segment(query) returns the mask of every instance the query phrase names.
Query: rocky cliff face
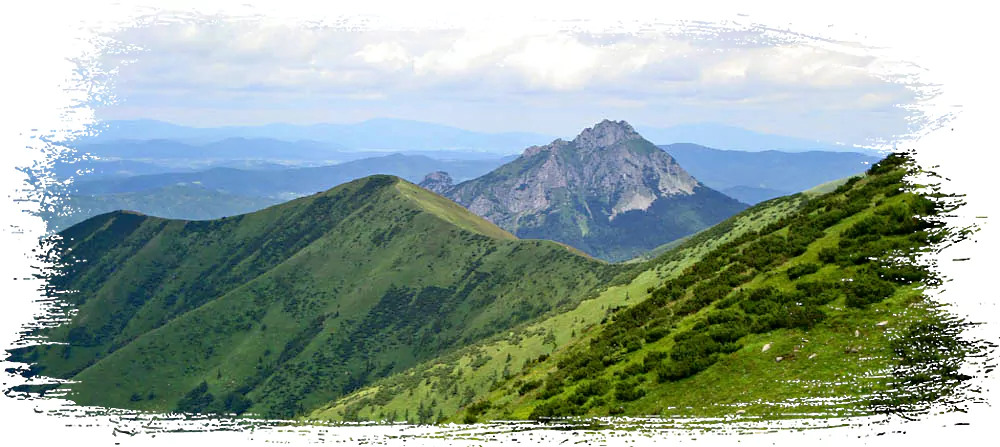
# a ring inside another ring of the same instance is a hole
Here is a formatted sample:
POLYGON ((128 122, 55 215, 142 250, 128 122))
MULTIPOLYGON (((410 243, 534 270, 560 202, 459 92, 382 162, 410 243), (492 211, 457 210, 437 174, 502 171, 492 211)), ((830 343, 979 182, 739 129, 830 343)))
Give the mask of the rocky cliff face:
POLYGON ((573 141, 555 140, 550 145, 530 147, 517 159, 484 176, 444 189, 440 193, 520 237, 544 238, 566 243, 598 257, 613 260, 623 259, 709 226, 743 209, 743 204, 707 188, 686 172, 671 156, 643 138, 627 122, 605 120, 581 132, 573 141), (642 233, 627 236, 626 231, 642 233))
POLYGON ((454 186, 452 177, 448 173, 441 171, 437 171, 426 175, 424 179, 419 184, 419 186, 438 194, 444 194, 454 186))

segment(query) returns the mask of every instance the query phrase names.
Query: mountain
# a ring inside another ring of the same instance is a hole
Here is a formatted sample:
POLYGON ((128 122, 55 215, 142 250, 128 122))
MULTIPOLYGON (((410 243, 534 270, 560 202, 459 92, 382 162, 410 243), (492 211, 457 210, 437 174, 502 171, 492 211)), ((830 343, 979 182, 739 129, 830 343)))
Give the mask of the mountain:
POLYGON ((375 174, 395 175, 411 181, 418 181, 427 173, 446 169, 461 179, 473 178, 489 171, 502 163, 503 159, 497 158, 482 160, 439 160, 424 156, 393 154, 385 156, 367 158, 334 165, 292 169, 244 170, 229 168, 214 168, 198 172, 182 173, 169 173, 118 178, 89 180, 84 179, 74 183, 75 195, 97 195, 143 191, 178 184, 197 184, 205 188, 242 196, 289 198, 324 190, 345 182, 375 174))
POLYGON ((661 145, 677 143, 692 143, 704 146, 728 150, 750 151, 776 150, 793 152, 810 151, 857 152, 872 152, 868 155, 878 155, 873 151, 813 140, 755 132, 737 127, 711 123, 679 125, 667 128, 661 128, 646 126, 639 127, 641 131, 649 140, 661 145))
POLYGON ((949 401, 962 402, 962 388, 970 378, 957 368, 979 348, 960 340, 963 323, 944 313, 925 288, 941 283, 929 266, 914 260, 924 252, 950 244, 964 236, 933 217, 951 212, 956 201, 941 198, 934 187, 919 192, 906 186, 904 176, 915 168, 910 157, 902 153, 885 159, 862 175, 805 193, 765 201, 693 236, 657 258, 634 265, 633 270, 575 308, 511 330, 506 337, 485 340, 416 366, 405 374, 389 377, 316 409, 308 419, 343 421, 378 420, 421 422, 467 422, 582 416, 662 417, 682 425, 685 417, 760 420, 809 417, 827 418, 891 413, 918 416, 949 401), (439 419, 411 410, 431 406, 445 414, 439 419), (467 392, 451 393, 456 384, 467 392))
POLYGON ((987 351, 966 338, 965 324, 924 292, 943 282, 919 257, 971 235, 972 229, 946 228, 939 218, 961 205, 960 196, 943 197, 935 184, 918 191, 903 178, 918 169, 906 154, 889 156, 859 176, 761 203, 690 237, 654 259, 633 264, 606 264, 552 242, 520 240, 454 203, 401 179, 377 175, 254 213, 211 221, 164 220, 123 211, 97 216, 41 242, 42 259, 58 263, 46 276, 48 297, 67 306, 60 325, 23 334, 53 342, 11 349, 8 361, 32 365, 7 372, 73 379, 69 397, 79 403, 153 411, 218 412, 328 420, 384 420, 427 423, 585 416, 638 416, 734 418, 841 417, 895 413, 920 417, 930 410, 961 410, 975 389, 960 366, 987 351))
POLYGON ((554 355, 521 371, 467 411, 473 414, 496 408, 485 417, 539 418, 584 415, 640 415, 697 414, 713 417, 735 414, 737 406, 747 413, 875 414, 885 412, 921 411, 971 378, 956 368, 969 345, 958 343, 948 316, 935 311, 933 299, 923 293, 927 285, 941 284, 929 266, 916 260, 922 252, 945 245, 949 236, 944 223, 935 219, 956 204, 925 188, 925 196, 905 187, 903 178, 913 166, 909 156, 892 156, 872 167, 865 177, 854 177, 828 194, 807 201, 792 214, 713 248, 690 267, 652 288, 634 304, 611 314, 584 339, 575 340, 554 355), (947 346, 955 352, 928 354, 926 346, 947 346), (823 400, 836 397, 850 406, 823 400), (536 387, 517 389, 530 380, 536 387))
POLYGON ((182 133, 161 138, 101 140, 83 140, 73 145, 77 150, 98 157, 110 159, 143 160, 200 160, 204 161, 231 160, 303 160, 308 161, 339 160, 350 160, 365 156, 346 151, 343 147, 333 143, 301 140, 292 141, 264 138, 229 137, 200 144, 182 141, 182 133))
POLYGON ((454 182, 452 178, 448 173, 441 171, 435 171, 425 176, 418 186, 436 193, 441 194, 450 189, 454 186, 454 182))
POLYGON ((593 288, 612 279, 622 267, 599 262, 553 242, 520 240, 457 205, 395 176, 372 176, 253 213, 209 221, 167 220, 127 211, 99 215, 67 229, 42 246, 47 258, 62 265, 48 276, 49 291, 75 309, 67 324, 35 333, 62 343, 13 349, 11 360, 35 363, 29 373, 75 380, 69 397, 79 403, 157 411, 251 412, 272 417, 291 417, 385 377, 542 316, 575 306, 593 288))
POLYGON ((164 218, 198 220, 208 220, 252 212, 280 203, 280 199, 257 197, 248 197, 211 190, 197 184, 176 184, 140 191, 98 195, 71 195, 63 197, 59 207, 61 213, 45 212, 40 214, 51 230, 61 230, 98 215, 120 210, 129 210, 164 218))
POLYGON ((549 136, 523 132, 488 133, 470 131, 450 126, 402 119, 377 118, 353 124, 324 124, 298 125, 277 123, 257 126, 231 126, 211 128, 195 128, 152 120, 136 120, 110 121, 102 124, 104 128, 98 135, 80 140, 85 144, 104 143, 116 140, 151 140, 168 139, 199 145, 234 138, 279 140, 292 143, 307 140, 326 145, 334 144, 336 148, 405 151, 474 150, 508 154, 527 146, 551 140, 549 136))
POLYGON ((655 247, 712 225, 744 209, 745 205, 706 186, 687 173, 671 156, 643 138, 626 122, 604 120, 570 141, 558 139, 547 146, 531 146, 518 158, 481 177, 460 183, 442 192, 445 196, 521 238, 549 239, 567 244, 599 258, 614 261, 628 259, 655 247))
POLYGON ((737 150, 721 150, 693 144, 680 143, 658 146, 668 153, 690 173, 708 186, 747 203, 752 204, 779 196, 800 192, 820 184, 862 173, 882 158, 855 152, 825 152, 821 151, 787 152, 772 150, 749 152, 737 150))

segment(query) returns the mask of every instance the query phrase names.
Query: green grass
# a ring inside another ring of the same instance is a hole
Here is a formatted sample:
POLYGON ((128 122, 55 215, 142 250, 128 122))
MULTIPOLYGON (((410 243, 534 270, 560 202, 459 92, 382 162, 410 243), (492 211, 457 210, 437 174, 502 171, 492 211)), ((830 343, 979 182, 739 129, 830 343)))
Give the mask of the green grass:
POLYGON ((546 241, 521 241, 458 206, 396 177, 374 176, 254 213, 213 221, 175 221, 125 213, 102 214, 65 231, 64 259, 86 259, 52 281, 57 288, 81 290, 68 298, 80 310, 71 323, 50 331, 50 340, 70 342, 64 346, 41 346, 15 352, 15 357, 37 360, 36 371, 49 376, 78 380, 70 397, 80 403, 152 410, 230 411, 234 408, 271 416, 292 417, 389 375, 535 319, 560 306, 573 305, 621 268, 574 254, 561 245, 546 241), (181 400, 205 381, 209 397, 195 393, 181 400))
POLYGON ((747 416, 779 417, 818 409, 802 398, 838 397, 842 402, 818 408, 831 414, 872 413, 881 404, 916 404, 941 397, 961 378, 947 363, 964 351, 920 352, 920 342, 955 345, 920 287, 936 280, 926 269, 885 269, 883 258, 891 249, 914 253, 942 241, 939 225, 909 218, 946 212, 917 192, 900 192, 907 157, 889 158, 860 179, 764 202, 643 260, 618 265, 597 261, 559 243, 519 239, 450 202, 397 178, 374 176, 258 212, 214 221, 175 221, 122 212, 99 215, 62 232, 55 255, 72 263, 49 281, 55 290, 78 289, 66 299, 79 310, 69 324, 43 333, 70 344, 14 349, 12 361, 36 362, 31 373, 78 380, 70 397, 81 403, 150 410, 222 411, 304 419, 432 422, 612 415, 714 416, 733 414, 739 405, 747 416), (906 365, 928 366, 937 378, 906 373, 906 365), (910 391, 910 384, 940 384, 930 392, 910 391))
MULTIPOLYGON (((872 249, 885 256, 889 246, 915 254, 940 239, 919 229, 936 227, 933 223, 915 224, 906 216, 937 212, 920 195, 898 192, 903 171, 891 164, 860 181, 845 183, 778 223, 771 222, 764 229, 702 255, 689 269, 579 338, 570 341, 554 355, 509 378, 449 420, 459 421, 605 415, 717 416, 734 414, 740 406, 744 415, 772 417, 814 411, 830 415, 873 414, 881 403, 938 398, 952 387, 949 381, 959 377, 945 358, 962 356, 961 351, 928 354, 915 347, 924 342, 905 335, 922 325, 944 328, 921 291, 922 284, 896 280, 891 296, 852 286, 842 280, 867 281, 866 270, 884 264, 852 256, 872 249), (717 298, 700 304, 700 287, 733 280, 740 284, 717 298), (903 364, 926 364, 940 372, 938 379, 909 375, 898 368, 903 364), (797 285, 813 281, 826 281, 824 300, 809 304, 821 295, 796 294, 797 285), (775 290, 774 303, 786 303, 758 314, 754 291, 775 290), (735 262, 764 263, 743 280, 724 271, 735 262), (729 328, 743 328, 732 344, 711 349, 711 339, 729 328), (905 385, 930 380, 940 382, 937 394, 923 395, 905 385), (794 237, 807 243, 801 252, 783 252, 779 242, 794 237), (819 269, 794 279, 785 272, 807 263, 817 264, 819 269), (750 326, 718 320, 723 314, 745 319, 750 326), (825 397, 841 398, 833 405, 802 401, 825 397), (810 225, 826 226, 819 236, 806 236, 810 225), (839 213, 843 217, 824 223, 823 213, 839 213), (881 237, 870 241, 864 231, 882 231, 881 237), (850 298, 856 294, 867 300, 872 304, 858 304, 850 298), (642 339, 655 331, 664 331, 666 336, 642 339), (896 208, 911 210, 898 213, 901 220, 892 220, 896 208), (909 397, 891 397, 890 391, 901 391, 909 397), (835 247, 836 259, 823 256, 835 247), (789 314, 797 307, 810 313, 789 314), (526 392, 523 383, 538 384, 526 392), (777 249, 773 256, 762 250, 777 249)), ((933 281, 933 274, 919 268, 913 271, 933 281)))
POLYGON ((649 288, 661 285, 664 280, 675 277, 715 247, 748 232, 759 230, 767 224, 792 213, 803 203, 800 196, 758 205, 720 224, 724 232, 708 230, 679 244, 676 250, 648 261, 636 261, 621 277, 620 284, 603 287, 594 297, 583 301, 574 308, 556 313, 541 321, 520 326, 505 334, 500 334, 482 342, 417 366, 407 373, 389 377, 331 403, 309 414, 307 419, 340 421, 349 420, 404 420, 409 408, 411 421, 435 422, 438 412, 451 417, 475 400, 489 393, 491 388, 504 378, 504 371, 513 374, 521 371, 524 366, 544 355, 552 355, 573 341, 578 340, 590 333, 610 314, 610 309, 634 303, 646 295, 649 288), (417 419, 412 409, 418 409, 421 403, 428 407, 432 401, 435 405, 434 418, 417 419), (477 368, 469 367, 481 352, 490 353, 493 360, 477 368), (545 343, 551 332, 554 343, 545 343), (457 383, 460 392, 452 393, 457 383))

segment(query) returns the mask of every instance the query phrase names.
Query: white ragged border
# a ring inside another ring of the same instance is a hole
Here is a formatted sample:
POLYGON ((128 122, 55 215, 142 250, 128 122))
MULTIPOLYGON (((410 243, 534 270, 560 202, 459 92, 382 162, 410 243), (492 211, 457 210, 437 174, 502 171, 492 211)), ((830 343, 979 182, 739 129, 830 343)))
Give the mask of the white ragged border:
MULTIPOLYGON (((958 226, 977 222, 982 228, 971 240, 948 249, 938 257, 938 269, 950 279, 937 299, 954 304, 955 313, 986 324, 970 330, 969 335, 997 342, 998 313, 995 295, 997 232, 986 218, 997 219, 997 187, 994 110, 996 103, 992 15, 977 2, 874 2, 869 0, 745 2, 741 1, 685 2, 616 0, 467 2, 454 0, 335 2, 307 0, 249 0, 67 1, 11 3, 0 16, 4 52, 2 125, 4 171, 0 179, 6 198, 0 201, 0 245, 3 257, 0 332, 7 347, 18 339, 18 332, 42 310, 29 256, 43 232, 42 221, 22 210, 45 205, 16 199, 31 198, 18 167, 42 164, 60 154, 42 140, 58 141, 85 130, 94 115, 85 105, 89 101, 113 101, 113 73, 100 73, 87 59, 109 43, 97 38, 93 29, 128 25, 160 8, 281 19, 331 20, 368 26, 467 26, 544 27, 578 18, 574 25, 591 30, 635 28, 646 22, 695 24, 699 21, 732 26, 760 25, 776 31, 840 41, 862 42, 902 64, 873 68, 888 76, 903 74, 928 86, 939 94, 915 105, 926 115, 920 131, 900 141, 900 147, 916 148, 918 162, 948 179, 944 191, 965 194, 967 203, 953 220, 958 226)), ((480 439, 438 439, 412 436, 433 429, 392 426, 371 426, 225 431, 223 422, 203 422, 218 430, 200 433, 133 434, 132 427, 143 422, 116 415, 84 418, 54 416, 45 412, 63 404, 56 400, 34 401, 0 398, 0 424, 4 445, 168 445, 255 445, 320 442, 450 445, 551 444, 589 440, 598 445, 646 445, 650 440, 701 445, 804 445, 884 444, 937 445, 995 439, 996 407, 977 406, 968 414, 955 413, 927 416, 922 422, 879 427, 849 426, 819 430, 785 430, 738 437, 728 433, 680 433, 553 431, 498 433, 484 425, 480 439)), ((981 384, 987 400, 998 403, 996 374, 981 384)), ((178 424, 193 430, 199 421, 178 424)))

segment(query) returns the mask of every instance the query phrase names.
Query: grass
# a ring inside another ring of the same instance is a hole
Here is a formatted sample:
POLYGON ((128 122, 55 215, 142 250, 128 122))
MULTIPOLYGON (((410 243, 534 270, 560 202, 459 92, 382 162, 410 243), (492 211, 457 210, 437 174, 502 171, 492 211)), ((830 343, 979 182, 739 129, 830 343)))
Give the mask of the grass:
POLYGON ((646 296, 649 288, 661 285, 664 280, 675 277, 711 250, 735 237, 762 228, 767 224, 794 212, 801 203, 799 198, 785 200, 775 200, 752 208, 728 220, 725 233, 708 232, 685 240, 676 250, 650 261, 636 261, 631 274, 624 274, 625 284, 607 286, 592 298, 582 301, 574 308, 557 313, 536 323, 527 324, 451 354, 416 366, 408 373, 389 377, 313 411, 306 419, 339 421, 352 420, 403 420, 407 409, 419 408, 420 404, 434 402, 436 410, 451 418, 475 399, 487 395, 504 376, 504 369, 513 374, 543 355, 552 355, 595 330, 610 313, 610 309, 634 303, 646 296), (481 352, 489 352, 493 360, 477 368, 469 367, 481 352), (455 383, 461 383, 459 393, 451 393, 455 383), (545 343, 550 332, 556 343, 545 343), (512 360, 505 361, 508 354, 512 360))
POLYGON ((915 252, 941 240, 908 216, 937 213, 918 192, 900 193, 906 157, 880 162, 866 177, 764 202, 642 260, 614 265, 585 257, 559 243, 519 239, 452 203, 399 179, 379 175, 254 213, 212 221, 176 221, 126 213, 102 214, 66 230, 57 254, 74 263, 51 281, 56 288, 81 290, 68 298, 79 310, 70 323, 47 334, 69 345, 15 349, 13 360, 37 362, 32 372, 79 380, 70 397, 83 403, 149 410, 224 411, 308 420, 367 420, 431 422, 611 415, 713 416, 730 415, 777 417, 818 410, 840 415, 877 412, 878 402, 922 402, 950 392, 947 383, 929 393, 893 398, 889 390, 908 390, 908 384, 961 380, 945 363, 962 349, 939 354, 916 352, 921 327, 953 346, 920 288, 933 278, 918 270, 893 273, 862 254, 884 256, 892 249, 915 252), (906 373, 905 365, 929 366, 938 379, 906 373), (923 274, 913 285, 890 275, 923 274), (830 405, 809 401, 825 397, 841 399, 830 405), (818 280, 818 291, 796 292, 818 280))
MULTIPOLYGON (((539 418, 535 414, 562 416, 650 415, 671 416, 731 416, 738 408, 743 415, 772 417, 809 412, 837 415, 870 414, 894 390, 912 391, 903 386, 915 380, 933 380, 900 373, 901 353, 918 341, 899 335, 921 324, 936 324, 931 305, 921 293, 922 284, 898 284, 893 294, 867 306, 850 305, 843 294, 815 308, 823 315, 807 325, 754 330, 736 340, 735 350, 704 357, 709 365, 667 380, 660 377, 660 368, 682 360, 647 360, 658 351, 670 359, 679 352, 682 334, 698 334, 714 327, 710 315, 718 315, 724 300, 735 310, 744 305, 734 288, 728 295, 685 316, 680 309, 697 297, 697 282, 647 317, 644 313, 636 314, 649 324, 620 333, 619 315, 627 322, 630 314, 624 311, 564 346, 560 352, 497 385, 466 411, 452 417, 451 421, 539 418), (669 331, 665 337, 626 348, 625 340, 661 327, 669 331), (618 397, 618 388, 640 390, 638 395, 618 397), (815 402, 820 398, 840 398, 838 403, 827 404, 815 402), (519 385, 529 383, 540 384, 527 392, 519 385), (586 363, 588 358, 602 359, 605 365, 586 363)), ((887 195, 902 185, 885 181, 900 173, 898 169, 836 188, 810 207, 800 210, 792 221, 809 222, 816 209, 834 209, 836 203, 847 203, 851 197, 869 197, 867 208, 831 224, 799 254, 779 260, 778 264, 759 271, 737 288, 753 291, 773 287, 781 293, 791 293, 800 281, 827 280, 835 286, 845 279, 860 278, 861 267, 821 261, 821 249, 840 246, 846 230, 900 206, 922 207, 915 193, 887 195), (792 281, 785 272, 790 268, 806 263, 821 263, 820 270, 792 281)), ((938 398, 954 385, 945 384, 956 375, 935 356, 925 361, 941 368, 941 392, 930 399, 938 398)), ((893 233, 878 240, 885 246, 909 244, 912 251, 922 249, 918 242, 910 242, 905 233, 893 233)), ((724 260, 750 252, 757 240, 751 238, 722 254, 724 260)), ((759 232, 760 236, 792 237, 788 223, 759 232)), ((718 269, 698 273, 697 264, 682 275, 722 276, 718 269)), ((699 263, 712 262, 719 254, 702 254, 699 263)), ((856 248, 840 248, 842 253, 848 254, 856 248)), ((958 351, 943 356, 961 356, 958 351)), ((861 265, 878 265, 865 260, 861 265)))
POLYGON ((47 333, 51 340, 70 342, 62 346, 40 346, 15 352, 15 357, 37 360, 36 373, 78 380, 70 397, 80 403, 149 410, 229 411, 234 401, 251 404, 244 411, 289 418, 385 377, 535 319, 560 306, 573 305, 620 268, 577 255, 549 241, 521 241, 463 209, 396 177, 374 176, 254 213, 212 221, 178 221, 121 213, 101 215, 62 232, 68 241, 59 249, 66 260, 86 258, 53 281, 59 288, 81 290, 70 298, 79 310, 70 323, 47 333), (209 396, 193 394, 204 381, 209 396))

